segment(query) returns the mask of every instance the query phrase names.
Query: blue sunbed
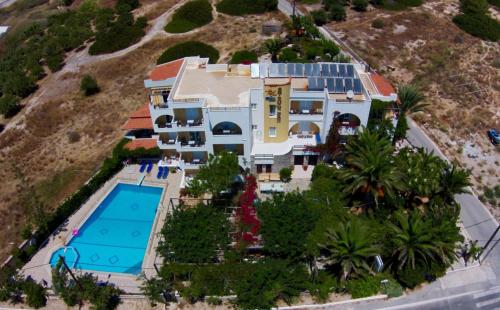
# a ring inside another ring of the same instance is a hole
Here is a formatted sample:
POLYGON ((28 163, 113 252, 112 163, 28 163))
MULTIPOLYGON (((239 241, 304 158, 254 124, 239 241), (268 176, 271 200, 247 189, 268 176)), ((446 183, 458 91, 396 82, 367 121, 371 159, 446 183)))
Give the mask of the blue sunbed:
POLYGON ((169 168, 167 167, 166 166, 163 172, 162 178, 165 179, 166 179, 169 173, 169 168))
POLYGON ((149 160, 147 167, 146 172, 149 173, 151 172, 153 165, 154 164, 150 161, 149 160))
POLYGON ((162 177, 164 168, 161 166, 158 167, 157 179, 160 179, 162 177))
POLYGON ((140 173, 143 173, 145 171, 146 167, 146 162, 142 161, 144 162, 139 163, 141 164, 140 169, 140 173))

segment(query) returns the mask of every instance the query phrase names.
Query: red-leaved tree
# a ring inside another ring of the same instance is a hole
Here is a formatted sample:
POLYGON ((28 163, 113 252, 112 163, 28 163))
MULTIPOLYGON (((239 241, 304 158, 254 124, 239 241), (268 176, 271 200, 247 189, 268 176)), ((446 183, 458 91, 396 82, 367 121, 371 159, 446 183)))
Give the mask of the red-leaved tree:
POLYGON ((256 212, 254 205, 254 201, 256 197, 256 193, 257 185, 256 178, 252 175, 246 177, 246 182, 244 191, 240 197, 239 202, 239 207, 236 213, 240 228, 238 235, 239 241, 244 241, 250 244, 255 244, 258 240, 260 226, 260 222, 257 217, 256 212))

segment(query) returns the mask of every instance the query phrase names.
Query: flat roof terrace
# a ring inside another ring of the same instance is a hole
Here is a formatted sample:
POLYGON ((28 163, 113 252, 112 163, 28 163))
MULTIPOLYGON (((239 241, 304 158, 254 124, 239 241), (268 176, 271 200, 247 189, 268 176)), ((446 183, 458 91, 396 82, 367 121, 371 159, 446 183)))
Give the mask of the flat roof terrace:
POLYGON ((250 89, 260 87, 263 82, 259 79, 252 79, 249 72, 242 74, 236 74, 225 71, 215 71, 209 72, 204 68, 191 68, 187 67, 184 71, 180 78, 179 84, 173 97, 174 100, 194 98, 202 98, 206 99, 206 106, 211 107, 244 107, 249 106, 250 89))

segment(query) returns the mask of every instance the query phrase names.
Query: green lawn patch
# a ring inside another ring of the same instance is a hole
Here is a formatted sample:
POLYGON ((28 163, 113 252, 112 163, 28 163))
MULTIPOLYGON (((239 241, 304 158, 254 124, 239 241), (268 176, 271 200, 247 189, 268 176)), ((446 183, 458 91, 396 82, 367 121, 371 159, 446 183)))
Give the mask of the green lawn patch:
POLYGON ((259 14, 264 13, 268 11, 272 11, 277 9, 278 1, 276 0, 223 0, 216 5, 218 12, 224 13, 230 15, 236 15, 238 16, 250 14, 259 14))
POLYGON ((172 33, 183 33, 205 25, 209 23, 213 20, 211 4, 206 0, 195 0, 187 3, 177 10, 173 16, 172 20, 169 22, 165 28, 165 31, 172 33))
POLYGON ((188 41, 173 46, 164 51, 162 55, 158 58, 157 64, 161 64, 164 63, 181 58, 189 56, 193 56, 208 57, 210 63, 216 63, 219 58, 219 53, 217 49, 210 45, 197 41, 188 41))

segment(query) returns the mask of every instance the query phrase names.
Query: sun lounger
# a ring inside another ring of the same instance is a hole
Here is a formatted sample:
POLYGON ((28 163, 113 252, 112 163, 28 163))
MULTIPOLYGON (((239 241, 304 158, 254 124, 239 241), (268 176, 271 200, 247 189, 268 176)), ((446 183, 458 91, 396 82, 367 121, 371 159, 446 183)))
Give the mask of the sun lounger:
POLYGON ((141 173, 143 173, 145 171, 147 164, 147 163, 143 161, 142 163, 141 161, 140 172, 141 173))
POLYGON ((169 173, 169 169, 168 167, 164 167, 166 168, 164 169, 162 178, 165 179, 166 179, 169 173))
POLYGON ((146 172, 149 173, 150 173, 153 167, 153 164, 150 160, 147 165, 147 167, 146 172))
POLYGON ((161 166, 158 167, 157 179, 160 179, 162 176, 164 172, 164 168, 161 166))

